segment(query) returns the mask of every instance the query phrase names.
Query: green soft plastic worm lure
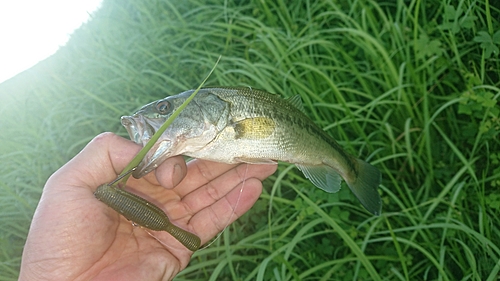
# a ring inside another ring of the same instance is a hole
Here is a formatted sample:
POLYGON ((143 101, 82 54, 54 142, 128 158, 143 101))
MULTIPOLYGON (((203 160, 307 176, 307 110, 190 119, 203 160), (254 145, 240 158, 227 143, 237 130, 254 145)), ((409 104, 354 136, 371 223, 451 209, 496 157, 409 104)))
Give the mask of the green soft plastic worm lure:
POLYGON ((136 195, 126 191, 111 184, 105 184, 98 187, 94 194, 96 198, 124 216, 124 217, 138 225, 156 231, 165 231, 169 233, 191 251, 195 251, 200 247, 201 241, 199 237, 180 228, 172 224, 166 214, 158 207, 152 203, 136 195))

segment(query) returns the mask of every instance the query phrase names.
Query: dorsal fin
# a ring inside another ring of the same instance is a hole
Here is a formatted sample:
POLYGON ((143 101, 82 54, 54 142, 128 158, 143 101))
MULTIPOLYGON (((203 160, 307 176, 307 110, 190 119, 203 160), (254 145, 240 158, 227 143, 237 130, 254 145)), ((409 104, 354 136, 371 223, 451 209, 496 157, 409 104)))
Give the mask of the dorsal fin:
POLYGON ((299 94, 298 94, 286 99, 291 105, 292 105, 298 109, 302 112, 304 112, 304 108, 301 97, 299 94))

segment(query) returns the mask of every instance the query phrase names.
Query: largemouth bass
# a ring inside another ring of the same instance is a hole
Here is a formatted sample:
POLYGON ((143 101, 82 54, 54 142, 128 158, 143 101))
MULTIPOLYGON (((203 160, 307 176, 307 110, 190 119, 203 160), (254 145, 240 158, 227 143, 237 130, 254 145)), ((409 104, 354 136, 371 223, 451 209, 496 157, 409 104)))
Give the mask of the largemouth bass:
MULTIPOLYGON (((364 207, 373 214, 379 215, 381 211, 381 199, 377 189, 381 182, 381 174, 377 168, 348 154, 336 141, 315 124, 304 114, 300 96, 284 99, 264 91, 248 88, 219 87, 201 89, 197 95, 166 130, 144 158, 134 173, 134 177, 139 178, 152 171, 167 158, 178 155, 184 155, 196 158, 226 163, 274 164, 278 161, 294 163, 315 186, 329 193, 338 192, 343 178, 364 207)), ((152 136, 172 113, 179 106, 192 94, 192 90, 146 104, 132 116, 123 116, 121 120, 132 140, 139 144, 145 145, 152 136)))

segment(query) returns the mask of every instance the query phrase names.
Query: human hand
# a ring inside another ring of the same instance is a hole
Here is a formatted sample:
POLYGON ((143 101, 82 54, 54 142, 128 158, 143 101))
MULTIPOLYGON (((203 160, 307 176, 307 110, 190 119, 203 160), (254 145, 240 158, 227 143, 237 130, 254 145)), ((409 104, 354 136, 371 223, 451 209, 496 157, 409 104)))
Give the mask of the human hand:
MULTIPOLYGON (((169 280, 188 265, 192 253, 168 233, 153 231, 137 227, 106 205, 96 199, 93 193, 100 184, 112 182, 141 148, 137 144, 110 133, 105 133, 96 137, 74 158, 52 175, 45 186, 31 225, 22 258, 20 280, 169 280)), ((140 179, 129 178, 127 189, 155 204, 164 210, 172 223, 199 236, 203 245, 228 225, 251 208, 260 195, 262 188, 261 180, 274 173, 277 165, 230 165, 199 160, 190 161, 186 166, 182 156, 169 158, 153 172, 140 179)))

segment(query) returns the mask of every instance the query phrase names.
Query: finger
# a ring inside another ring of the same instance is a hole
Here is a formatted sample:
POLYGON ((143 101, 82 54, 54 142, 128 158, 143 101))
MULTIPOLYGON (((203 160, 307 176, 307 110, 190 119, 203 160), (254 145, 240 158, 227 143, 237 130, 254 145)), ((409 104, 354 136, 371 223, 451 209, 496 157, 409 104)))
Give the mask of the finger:
POLYGON ((228 194, 213 204, 197 213, 190 221, 189 223, 199 236, 203 243, 207 242, 246 212, 252 207, 259 197, 262 191, 262 185, 261 181, 255 178, 251 178, 246 181, 233 188, 228 194))
POLYGON ((111 181, 115 179, 116 175, 120 173, 137 153, 141 147, 133 142, 118 136, 112 133, 104 133, 97 136, 77 155, 54 174, 50 179, 64 182, 66 184, 50 185, 51 186, 63 188, 66 186, 79 186, 86 185, 95 189, 100 185, 111 181))
POLYGON ((204 160, 196 159, 187 163, 187 175, 180 183, 175 189, 176 193, 182 198, 186 195, 216 178, 222 174, 230 170, 236 166, 235 164, 228 164, 204 160))
POLYGON ((160 185, 168 189, 174 188, 176 186, 183 180, 186 175, 187 171, 187 167, 183 157, 181 156, 175 156, 168 159, 160 165, 158 167, 155 172, 156 179, 160 185))
POLYGON ((251 178, 263 180, 276 171, 277 165, 262 165, 242 164, 232 169, 231 169, 218 177, 195 190, 182 198, 183 207, 186 209, 188 214, 194 214, 203 209, 213 204, 228 194, 235 187, 251 178))

